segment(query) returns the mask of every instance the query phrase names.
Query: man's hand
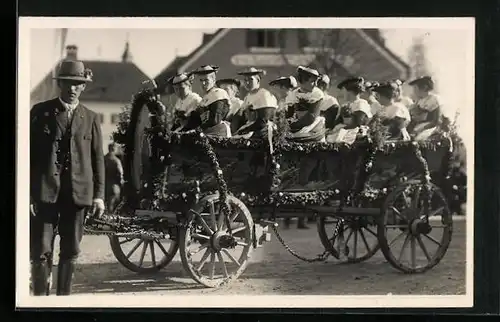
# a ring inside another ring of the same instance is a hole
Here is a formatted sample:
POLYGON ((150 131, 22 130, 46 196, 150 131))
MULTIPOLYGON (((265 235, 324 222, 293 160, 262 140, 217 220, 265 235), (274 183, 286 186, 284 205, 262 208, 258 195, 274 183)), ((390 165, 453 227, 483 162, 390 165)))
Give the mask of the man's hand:
POLYGON ((91 211, 94 217, 100 218, 103 214, 105 210, 105 208, 104 201, 101 199, 95 199, 93 200, 92 209, 91 211))

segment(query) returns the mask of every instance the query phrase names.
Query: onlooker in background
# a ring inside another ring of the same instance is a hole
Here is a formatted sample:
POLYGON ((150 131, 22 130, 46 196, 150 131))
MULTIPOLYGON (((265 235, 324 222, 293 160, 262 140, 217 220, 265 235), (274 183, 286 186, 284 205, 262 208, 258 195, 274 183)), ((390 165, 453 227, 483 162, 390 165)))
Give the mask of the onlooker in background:
POLYGON ((105 155, 105 186, 106 188, 105 201, 109 212, 113 213, 121 198, 121 189, 123 185, 124 181, 123 174, 124 176, 122 163, 117 154, 118 152, 118 145, 115 143, 110 143, 108 146, 108 154, 105 155))
POLYGON ((234 134, 244 123, 244 116, 241 107, 243 102, 238 96, 239 91, 241 84, 240 80, 229 78, 225 79, 220 79, 216 81, 216 86, 226 91, 230 99, 230 107, 225 120, 231 124, 231 130, 234 134))
POLYGON ((32 212, 30 227, 30 254, 32 265, 32 287, 34 296, 49 295, 55 234, 57 229, 60 237, 60 247, 57 277, 57 295, 70 295, 75 264, 80 252, 85 214, 91 205, 94 215, 99 216, 104 213, 105 170, 100 119, 97 114, 80 103, 79 98, 87 83, 92 81, 92 72, 80 61, 62 61, 56 78, 60 92, 59 97, 36 104, 30 111, 31 124, 30 129, 30 200, 32 212))

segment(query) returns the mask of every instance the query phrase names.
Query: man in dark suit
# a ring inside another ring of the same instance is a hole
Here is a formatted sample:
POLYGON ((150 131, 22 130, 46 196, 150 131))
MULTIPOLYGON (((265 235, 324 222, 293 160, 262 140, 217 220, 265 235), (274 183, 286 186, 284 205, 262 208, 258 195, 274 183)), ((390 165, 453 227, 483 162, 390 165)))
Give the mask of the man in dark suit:
POLYGON ((55 233, 56 229, 60 237, 60 250, 57 280, 57 295, 70 295, 72 279, 76 260, 80 252, 80 245, 83 235, 84 216, 90 206, 95 216, 99 216, 104 212, 105 172, 100 122, 98 115, 79 103, 79 96, 85 89, 86 84, 92 81, 92 72, 80 61, 62 61, 56 78, 60 92, 59 97, 37 104, 31 109, 30 144, 30 186, 31 208, 30 254, 32 265, 32 289, 34 295, 49 295, 55 233))

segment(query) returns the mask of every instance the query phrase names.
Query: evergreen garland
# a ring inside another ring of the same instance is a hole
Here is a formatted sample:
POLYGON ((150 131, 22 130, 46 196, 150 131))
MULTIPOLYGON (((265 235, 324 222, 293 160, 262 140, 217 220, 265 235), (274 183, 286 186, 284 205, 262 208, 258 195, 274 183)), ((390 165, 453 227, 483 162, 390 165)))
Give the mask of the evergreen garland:
MULTIPOLYGON (((342 203, 380 200, 389 193, 388 188, 376 189, 367 184, 367 179, 371 173, 377 153, 389 154, 401 149, 412 149, 422 166, 421 171, 425 192, 429 199, 430 175, 427 163, 422 154, 422 150, 435 151, 442 148, 444 144, 456 145, 460 139, 448 124, 443 125, 437 135, 424 142, 386 142, 387 130, 376 116, 372 121, 367 138, 354 144, 317 142, 311 143, 299 143, 287 141, 288 125, 285 113, 277 113, 275 120, 278 130, 274 132, 273 139, 274 150, 269 163, 269 173, 270 191, 255 195, 242 194, 238 197, 248 205, 291 205, 326 204, 333 199, 340 199, 342 203), (298 152, 305 154, 316 152, 332 152, 345 153, 354 150, 365 151, 356 173, 353 187, 346 187, 347 191, 316 191, 296 193, 282 192, 276 191, 280 184, 279 179, 280 160, 283 152, 298 152), (443 141, 443 137, 449 140, 443 141)), ((148 130, 151 140, 155 141, 155 149, 161 152, 154 157, 160 158, 153 176, 152 189, 154 190, 153 205, 160 208, 162 203, 173 203, 186 198, 186 192, 181 195, 165 195, 162 189, 164 181, 164 168, 169 163, 168 147, 172 145, 180 145, 184 148, 198 151, 211 164, 217 183, 222 207, 221 211, 227 215, 229 211, 225 202, 229 192, 214 148, 261 150, 269 145, 261 139, 231 139, 207 136, 198 130, 191 133, 171 133, 169 123, 169 117, 164 117, 155 127, 148 130)), ((124 145, 125 155, 132 154, 126 148, 133 146, 133 135, 139 112, 145 104, 150 111, 166 109, 153 92, 146 90, 135 95, 131 105, 125 107, 120 115, 120 120, 113 136, 115 142, 124 145)), ((449 152, 443 165, 443 170, 447 177, 451 176, 453 166, 452 159, 453 153, 449 152)), ((204 191, 203 196, 215 191, 204 191)))

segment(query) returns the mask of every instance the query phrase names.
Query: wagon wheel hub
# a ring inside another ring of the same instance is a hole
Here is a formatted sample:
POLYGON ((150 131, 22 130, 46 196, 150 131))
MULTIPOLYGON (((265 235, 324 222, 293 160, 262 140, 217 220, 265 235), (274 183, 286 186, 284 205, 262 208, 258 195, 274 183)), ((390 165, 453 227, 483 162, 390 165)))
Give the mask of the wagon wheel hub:
POLYGON ((428 234, 432 231, 432 227, 429 224, 429 223, 421 219, 417 218, 412 221, 410 225, 410 231, 412 235, 416 236, 422 234, 428 234))
POLYGON ((229 235, 222 231, 218 231, 213 234, 211 238, 211 247, 217 252, 221 251, 222 249, 233 248, 237 245, 235 238, 229 235))

